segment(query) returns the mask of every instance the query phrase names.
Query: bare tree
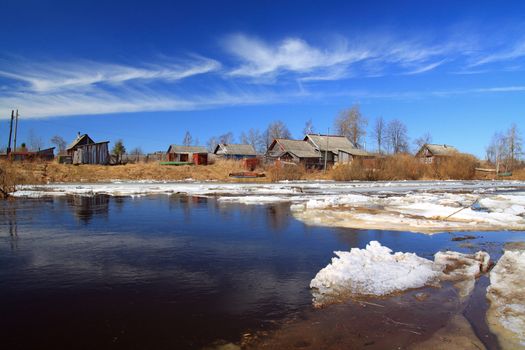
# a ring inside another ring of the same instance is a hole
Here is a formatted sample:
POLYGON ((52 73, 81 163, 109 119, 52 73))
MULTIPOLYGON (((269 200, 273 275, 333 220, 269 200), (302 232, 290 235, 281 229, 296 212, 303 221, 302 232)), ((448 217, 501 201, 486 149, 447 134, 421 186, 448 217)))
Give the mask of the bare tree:
POLYGON ((193 141, 192 137, 189 131, 186 131, 185 135, 182 142, 184 146, 191 146, 193 141))
POLYGON ((421 136, 414 140, 414 145, 415 145, 417 149, 416 152, 422 147, 426 144, 428 144, 432 142, 432 137, 430 133, 428 132, 425 133, 425 134, 421 136))
POLYGON ((407 129, 404 123, 397 119, 394 119, 388 123, 386 130, 386 139, 388 140, 388 144, 391 151, 395 154, 397 153, 408 152, 408 142, 407 129))
POLYGON ((223 134, 219 136, 219 143, 224 144, 230 144, 234 142, 234 136, 232 132, 228 132, 228 133, 223 134))
POLYGON ((336 119, 334 124, 336 132, 340 135, 345 136, 357 147, 362 147, 361 140, 366 134, 367 118, 362 115, 358 105, 354 105, 354 106, 339 113, 338 117, 336 119))
POLYGON ((216 147, 219 143, 218 139, 214 136, 213 136, 209 138, 207 142, 207 147, 209 152, 214 152, 216 147))
POLYGON ((285 124, 281 120, 270 123, 266 131, 266 148, 268 148, 275 138, 291 138, 291 134, 289 130, 285 124))
POLYGON ((383 150, 382 147, 384 143, 385 139, 385 130, 386 126, 383 117, 379 116, 375 121, 372 132, 372 135, 377 145, 377 149, 378 153, 382 153, 383 150))
POLYGON ((41 137, 37 136, 33 129, 32 128, 29 132, 28 141, 30 149, 34 151, 39 150, 42 148, 44 143, 41 137))
POLYGON ((66 141, 60 136, 56 135, 51 138, 50 142, 56 146, 58 150, 59 153, 61 153, 65 150, 66 146, 66 141))
POLYGON ((241 143, 246 144, 252 145, 255 150, 259 153, 264 153, 265 151, 265 144, 263 135, 262 135, 258 129, 254 129, 252 128, 247 132, 249 133, 244 133, 244 131, 241 135, 241 143))
POLYGON ((506 140, 508 152, 508 158, 509 166, 510 170, 513 170, 515 166, 517 159, 518 161, 522 152, 522 138, 517 126, 513 123, 507 131, 506 136, 506 140))
POLYGON ((139 147, 134 147, 129 153, 130 155, 134 157, 134 161, 137 162, 141 159, 140 158, 143 154, 143 152, 141 148, 139 147))
POLYGON ((309 119, 305 124, 305 126, 303 130, 303 134, 305 135, 312 134, 315 132, 315 127, 314 129, 313 123, 311 119, 309 119))
POLYGON ((509 151, 508 150, 506 136, 500 132, 496 132, 493 136, 489 145, 486 150, 486 156, 488 161, 496 166, 497 173, 501 170, 501 167, 504 167, 507 171, 507 164, 505 160, 508 158, 509 151))

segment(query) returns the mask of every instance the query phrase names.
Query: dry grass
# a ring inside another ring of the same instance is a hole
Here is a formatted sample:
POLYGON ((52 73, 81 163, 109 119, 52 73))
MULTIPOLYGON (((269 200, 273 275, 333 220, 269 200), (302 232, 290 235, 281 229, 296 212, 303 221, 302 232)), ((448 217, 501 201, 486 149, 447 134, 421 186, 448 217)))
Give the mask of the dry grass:
POLYGON ((370 169, 363 166, 363 163, 356 161, 348 165, 340 165, 333 168, 330 173, 331 178, 337 181, 360 180, 374 181, 375 180, 410 180, 433 179, 454 179, 459 180, 474 179, 476 175, 475 171, 478 161, 473 156, 462 154, 444 159, 439 162, 432 164, 423 164, 416 158, 408 154, 398 154, 378 159, 375 165, 375 169, 370 169))
POLYGON ((267 169, 268 178, 272 181, 293 180, 300 180, 305 179, 306 172, 305 167, 301 165, 281 164, 273 164, 275 165, 268 166, 267 169))
POLYGON ((342 164, 334 166, 331 170, 330 173, 332 179, 338 181, 348 181, 353 180, 372 181, 377 180, 377 172, 372 169, 367 169, 363 166, 362 162, 355 161, 350 164, 342 164))
POLYGON ((521 168, 523 169, 516 170, 514 171, 512 176, 511 179, 516 180, 525 180, 525 168, 521 168))
MULTIPOLYGON (((382 180, 456 179, 470 179, 486 177, 486 174, 475 174, 475 168, 479 162, 473 157, 468 155, 459 155, 431 165, 421 164, 419 160, 410 155, 401 154, 385 157, 377 160, 371 169, 368 163, 364 165, 357 161, 348 165, 337 165, 325 172, 321 170, 307 170, 301 165, 272 165, 265 168, 267 178, 249 179, 233 179, 229 177, 230 173, 243 171, 242 162, 238 161, 218 159, 215 163, 207 166, 164 166, 157 163, 139 163, 114 166, 82 165, 77 166, 61 164, 54 162, 18 162, 14 163, 0 162, 0 190, 4 194, 10 192, 15 184, 38 184, 52 182, 103 182, 113 180, 160 180, 169 181, 182 180, 191 178, 198 181, 211 180, 230 182, 261 182, 291 180, 309 180, 332 179, 338 181, 361 180, 367 181, 382 180)), ((513 177, 504 179, 525 180, 525 168, 514 172, 513 177)))
POLYGON ((14 192, 17 184, 24 182, 22 175, 11 162, 5 161, 0 161, 0 199, 5 199, 9 197, 12 192, 14 192))
POLYGON ((397 154, 381 159, 379 162, 377 178, 380 180, 417 180, 422 178, 424 173, 424 165, 416 158, 408 154, 397 154))
POLYGON ((465 180, 474 179, 476 175, 475 169, 479 164, 479 162, 474 156, 466 154, 459 154, 454 156, 443 159, 435 168, 436 174, 437 174, 436 178, 443 179, 465 180))
POLYGON ((197 180, 207 180, 230 181, 229 173, 243 171, 241 162, 230 160, 217 160, 214 164, 206 166, 173 166, 161 165, 157 163, 141 163, 111 166, 93 165, 72 165, 60 164, 53 162, 17 162, 12 165, 16 172, 23 177, 22 183, 33 184, 37 184, 51 182, 103 182, 116 179, 123 180, 182 180, 191 178, 197 180))

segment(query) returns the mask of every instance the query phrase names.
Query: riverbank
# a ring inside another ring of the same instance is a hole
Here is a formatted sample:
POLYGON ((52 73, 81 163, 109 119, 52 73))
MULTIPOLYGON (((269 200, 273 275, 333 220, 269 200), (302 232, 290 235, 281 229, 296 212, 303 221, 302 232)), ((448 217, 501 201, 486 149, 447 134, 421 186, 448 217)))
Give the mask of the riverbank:
MULTIPOLYGON (((244 171, 241 162, 230 160, 219 160, 212 164, 205 166, 170 166, 157 163, 141 163, 111 166, 95 165, 73 165, 59 164, 55 162, 17 162, 11 163, 1 162, 0 167, 8 171, 10 177, 15 177, 18 184, 76 183, 95 182, 105 182, 117 180, 132 181, 178 181, 191 179, 198 181, 243 182, 265 183, 283 180, 376 180, 437 180, 454 179, 454 177, 442 177, 425 174, 415 177, 409 174, 391 174, 376 179, 365 176, 361 172, 351 168, 346 169, 336 168, 327 171, 319 170, 306 170, 301 167, 287 167, 283 170, 271 166, 258 169, 255 171, 266 174, 264 177, 245 179, 233 178, 228 175, 244 171)), ((514 172, 513 176, 496 178, 498 180, 525 180, 525 168, 514 172)), ((482 173, 477 173, 472 180, 490 180, 495 178, 494 174, 482 173)))

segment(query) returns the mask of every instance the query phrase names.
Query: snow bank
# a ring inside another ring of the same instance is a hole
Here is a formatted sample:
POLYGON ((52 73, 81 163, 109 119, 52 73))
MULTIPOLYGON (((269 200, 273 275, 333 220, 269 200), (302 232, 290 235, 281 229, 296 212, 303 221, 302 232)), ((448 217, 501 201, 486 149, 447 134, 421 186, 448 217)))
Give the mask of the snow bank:
POLYGON ((462 297, 467 296, 473 289, 476 277, 489 269, 490 256, 485 252, 478 252, 474 254, 465 254, 449 251, 436 253, 434 261, 419 257, 413 253, 393 253, 391 249, 383 246, 378 241, 372 241, 363 249, 353 248, 348 252, 335 251, 336 255, 328 266, 320 270, 310 284, 312 291, 314 305, 321 306, 350 296, 382 296, 427 285, 434 285, 440 281, 454 281, 462 297))
POLYGON ((350 252, 335 251, 337 257, 333 258, 331 264, 319 271, 310 284, 313 291, 315 305, 319 306, 331 299, 336 299, 341 296, 350 295, 372 295, 381 296, 408 289, 421 287, 429 283, 440 275, 440 271, 435 270, 433 262, 411 253, 399 253, 392 254, 392 250, 383 246, 378 241, 371 241, 364 249, 352 248, 350 252))
POLYGON ((473 290, 475 286, 475 279, 488 271, 490 262, 490 257, 488 253, 480 251, 474 254, 466 254, 450 251, 436 253, 434 262, 439 270, 443 271, 440 276, 440 280, 445 281, 455 281, 455 286, 459 291, 460 298, 466 298, 473 290))
POLYGON ((368 229, 395 230, 431 233, 451 231, 490 230, 504 229, 515 230, 525 230, 525 192, 516 192, 516 194, 505 195, 465 193, 461 194, 449 193, 410 193, 392 196, 370 195, 365 196, 356 194, 332 196, 310 200, 302 205, 295 205, 291 207, 294 217, 308 224, 368 229))
POLYGON ((506 250, 504 254, 490 273, 490 285, 487 289, 487 297, 490 302, 490 306, 487 315, 487 319, 490 329, 497 335, 503 349, 516 349, 525 347, 525 250, 506 250))

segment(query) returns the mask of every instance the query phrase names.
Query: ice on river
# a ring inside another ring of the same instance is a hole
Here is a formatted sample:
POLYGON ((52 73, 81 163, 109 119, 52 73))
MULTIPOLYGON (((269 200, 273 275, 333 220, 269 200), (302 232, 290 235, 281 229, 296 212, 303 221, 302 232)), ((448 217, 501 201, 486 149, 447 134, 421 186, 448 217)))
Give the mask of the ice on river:
POLYGON ((490 257, 486 252, 479 252, 475 254, 465 254, 449 251, 436 253, 434 261, 422 258, 413 253, 392 252, 392 250, 376 241, 371 241, 365 249, 353 248, 348 252, 336 251, 331 263, 319 271, 310 284, 312 290, 314 306, 320 306, 355 296, 381 296, 429 285, 434 285, 440 281, 455 281, 461 296, 467 296, 473 289, 475 278, 488 269, 490 257))
POLYGON ((505 251, 503 255, 490 273, 490 285, 487 289, 487 297, 490 302, 490 306, 487 315, 487 319, 490 329, 497 335, 503 349, 525 349, 525 250, 509 250, 505 251))
POLYGON ((216 197, 222 203, 241 203, 249 205, 256 205, 280 202, 289 202, 294 217, 308 224, 368 229, 396 230, 429 233, 449 231, 488 230, 525 230, 525 182, 513 181, 409 181, 387 182, 336 182, 324 181, 320 182, 242 183, 195 182, 190 181, 176 182, 130 182, 116 181, 108 183, 53 184, 36 186, 19 186, 14 195, 21 197, 34 197, 72 195, 88 196, 100 194, 115 196, 142 196, 156 194, 182 194, 196 196, 216 197))

